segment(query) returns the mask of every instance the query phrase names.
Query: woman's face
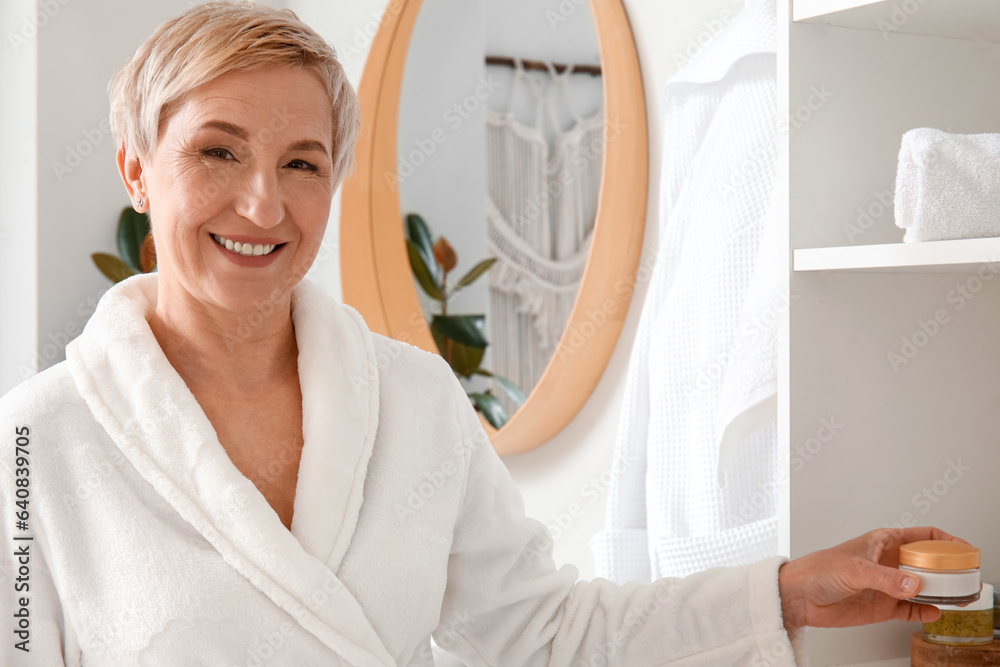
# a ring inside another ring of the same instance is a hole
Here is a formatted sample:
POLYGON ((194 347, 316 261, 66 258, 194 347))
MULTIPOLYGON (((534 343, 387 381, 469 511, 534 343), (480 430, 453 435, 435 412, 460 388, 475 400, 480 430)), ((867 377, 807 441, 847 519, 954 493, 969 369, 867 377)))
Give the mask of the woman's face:
POLYGON ((276 307, 302 278, 317 255, 327 222, 334 188, 331 102, 319 77, 309 69, 276 67, 252 71, 231 73, 199 87, 182 98, 161 129, 158 145, 142 166, 142 181, 149 205, 156 248, 161 295, 167 289, 173 298, 234 312, 276 307))

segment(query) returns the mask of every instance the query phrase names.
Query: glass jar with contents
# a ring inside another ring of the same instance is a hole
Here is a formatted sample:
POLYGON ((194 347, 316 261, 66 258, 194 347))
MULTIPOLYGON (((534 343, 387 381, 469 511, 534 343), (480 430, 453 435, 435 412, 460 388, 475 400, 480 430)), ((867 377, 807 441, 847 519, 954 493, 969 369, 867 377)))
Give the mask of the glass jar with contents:
POLYGON ((899 568, 918 577, 921 581, 920 594, 910 599, 914 602, 937 605, 956 605, 977 601, 980 597, 981 580, 980 571, 980 550, 967 544, 942 540, 926 540, 900 546, 899 568))
POLYGON ((979 645, 992 643, 994 639, 993 633, 994 619, 993 603, 994 589, 990 584, 984 584, 980 599, 964 607, 945 605, 938 605, 942 615, 937 621, 923 624, 923 639, 933 643, 953 645, 979 645))

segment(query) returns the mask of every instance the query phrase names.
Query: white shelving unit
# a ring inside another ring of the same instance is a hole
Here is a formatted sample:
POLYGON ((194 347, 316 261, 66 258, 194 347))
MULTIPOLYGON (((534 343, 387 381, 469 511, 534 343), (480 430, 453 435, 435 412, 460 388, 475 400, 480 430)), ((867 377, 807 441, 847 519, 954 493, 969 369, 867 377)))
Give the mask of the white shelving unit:
POLYGON ((794 271, 899 271, 922 272, 966 273, 975 272, 985 265, 1000 264, 1000 238, 982 238, 931 242, 882 244, 801 249, 794 250, 794 271))
POLYGON ((995 28, 1000 20, 1000 4, 995 0, 878 0, 874 1, 846 0, 793 0, 793 20, 810 22, 825 25, 871 30, 888 33, 901 33, 987 41, 997 41, 1000 37, 995 28))
MULTIPOLYGON (((984 579, 1000 582, 1000 532, 991 508, 1000 506, 1000 489, 993 480, 1000 467, 1000 279, 1000 238, 904 244, 890 210, 901 134, 916 127, 934 127, 957 133, 1000 132, 1000 0, 794 0, 794 4, 778 1, 783 43, 779 48, 780 112, 790 121, 787 142, 789 325, 781 406, 790 460, 788 538, 791 557, 801 556, 884 526, 934 525, 967 539, 982 549, 984 579), (957 466, 964 474, 953 484, 947 483, 944 472, 957 466), (822 431, 824 422, 837 424, 836 434, 822 431)), ((896 622, 858 628, 809 630, 812 664, 901 664, 909 656, 909 636, 919 625, 896 622)))

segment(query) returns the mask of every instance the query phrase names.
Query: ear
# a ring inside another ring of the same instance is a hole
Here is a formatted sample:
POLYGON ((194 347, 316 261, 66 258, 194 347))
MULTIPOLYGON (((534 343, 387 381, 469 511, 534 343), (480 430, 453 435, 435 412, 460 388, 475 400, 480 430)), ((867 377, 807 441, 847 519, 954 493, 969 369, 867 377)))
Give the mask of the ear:
POLYGON ((118 169, 126 189, 136 211, 141 212, 149 210, 149 203, 144 179, 142 159, 133 151, 128 149, 124 141, 119 147, 116 154, 118 169))

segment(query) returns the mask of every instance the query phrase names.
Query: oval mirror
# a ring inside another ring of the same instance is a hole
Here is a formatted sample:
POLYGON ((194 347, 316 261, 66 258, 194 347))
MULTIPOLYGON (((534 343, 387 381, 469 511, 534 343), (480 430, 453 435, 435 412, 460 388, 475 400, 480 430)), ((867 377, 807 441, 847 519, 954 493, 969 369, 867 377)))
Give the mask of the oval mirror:
MULTIPOLYGON (((408 251, 407 236, 414 237, 412 214, 418 214, 435 237, 444 236, 459 253, 450 285, 488 255, 497 259, 489 270, 446 304, 449 312, 485 313, 484 334, 490 343, 480 367, 509 378, 528 395, 521 407, 503 398, 510 417, 499 431, 484 423, 499 454, 521 453, 545 442, 567 425, 591 395, 612 353, 628 309, 641 248, 646 209, 648 162, 645 104, 635 46, 621 0, 591 0, 589 10, 577 0, 534 11, 556 44, 574 30, 595 33, 601 65, 583 50, 535 49, 494 36, 506 19, 496 11, 511 5, 500 1, 394 0, 389 4, 373 42, 358 91, 364 120, 353 175, 343 185, 341 211, 341 268, 344 301, 358 309, 373 330, 438 354, 443 322, 434 319, 434 335, 427 321, 442 309, 414 279, 411 258, 420 239, 408 251), (510 192, 525 187, 525 167, 510 169, 533 145, 543 151, 527 162, 553 164, 562 153, 563 167, 529 177, 536 196, 527 198, 510 192), (522 261, 534 262, 549 293, 535 291, 510 279, 522 261), (554 202, 568 188, 576 209, 554 202), (552 149, 570 134, 576 151, 552 149), (562 236, 550 240, 551 219, 560 221, 562 236), (463 21, 486 30, 455 29, 463 21), (535 202, 552 205, 542 212, 535 202)), ((469 389, 474 393, 501 394, 496 383, 477 378, 486 390, 469 389)), ((428 247, 427 264, 441 276, 428 247)))

